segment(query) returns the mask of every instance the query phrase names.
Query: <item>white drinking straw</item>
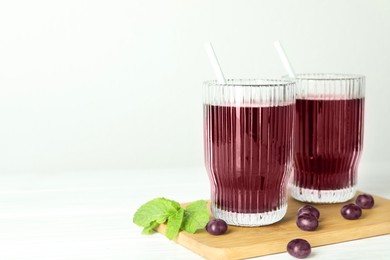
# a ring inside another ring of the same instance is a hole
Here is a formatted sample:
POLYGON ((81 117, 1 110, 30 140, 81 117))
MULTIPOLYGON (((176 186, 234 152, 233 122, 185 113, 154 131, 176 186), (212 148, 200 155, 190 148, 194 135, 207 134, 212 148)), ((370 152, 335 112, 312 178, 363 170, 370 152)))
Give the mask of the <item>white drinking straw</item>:
POLYGON ((295 73, 292 67, 290 62, 289 61, 285 51, 280 41, 278 40, 274 42, 274 45, 278 53, 283 65, 285 68, 290 78, 296 78, 295 73))
POLYGON ((211 42, 206 42, 204 45, 206 51, 211 65, 213 69, 216 76, 217 80, 219 84, 226 84, 226 81, 220 66, 216 55, 212 46, 211 42))

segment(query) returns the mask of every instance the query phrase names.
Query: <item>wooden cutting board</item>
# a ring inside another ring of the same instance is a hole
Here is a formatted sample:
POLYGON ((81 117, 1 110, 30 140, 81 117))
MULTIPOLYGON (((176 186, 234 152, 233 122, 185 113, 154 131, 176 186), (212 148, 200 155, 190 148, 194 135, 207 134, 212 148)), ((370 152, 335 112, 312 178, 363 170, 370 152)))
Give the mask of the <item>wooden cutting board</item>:
MULTIPOLYGON (((272 225, 254 228, 229 226, 228 232, 220 236, 213 236, 207 233, 205 230, 199 231, 195 234, 189 234, 185 232, 180 232, 175 241, 185 247, 207 259, 240 259, 279 253, 286 252, 286 247, 289 241, 296 238, 301 238, 305 239, 314 247, 381 235, 390 234, 390 200, 375 196, 375 205, 372 209, 364 210, 361 218, 357 220, 345 220, 339 213, 341 207, 348 203, 336 204, 314 204, 320 211, 319 228, 315 231, 310 232, 301 230, 295 225, 297 210, 306 203, 299 202, 291 198, 289 200, 287 215, 279 222, 272 225)), ((164 234, 165 232, 165 225, 160 225, 157 231, 164 234)))

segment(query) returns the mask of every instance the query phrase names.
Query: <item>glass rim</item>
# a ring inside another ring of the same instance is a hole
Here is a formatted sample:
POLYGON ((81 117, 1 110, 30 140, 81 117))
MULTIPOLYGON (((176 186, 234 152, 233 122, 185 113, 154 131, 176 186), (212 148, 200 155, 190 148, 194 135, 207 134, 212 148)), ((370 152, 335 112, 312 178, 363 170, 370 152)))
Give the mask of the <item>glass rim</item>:
MULTIPOLYGON (((300 74, 296 74, 295 80, 314 80, 327 81, 348 80, 356 80, 365 79, 365 76, 360 74, 340 73, 298 73, 300 74)), ((282 78, 294 80, 295 79, 287 75, 283 75, 282 78)))
POLYGON ((234 87, 282 87, 295 84, 294 80, 288 79, 226 79, 226 84, 221 84, 220 82, 219 84, 217 80, 212 80, 204 81, 203 84, 209 86, 224 86, 229 87, 227 86, 234 87))

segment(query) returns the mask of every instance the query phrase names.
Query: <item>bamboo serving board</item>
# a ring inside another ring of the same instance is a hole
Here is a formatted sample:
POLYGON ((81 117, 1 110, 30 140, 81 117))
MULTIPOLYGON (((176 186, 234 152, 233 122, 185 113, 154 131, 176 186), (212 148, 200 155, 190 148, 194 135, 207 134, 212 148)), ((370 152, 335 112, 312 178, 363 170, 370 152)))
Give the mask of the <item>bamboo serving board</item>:
MULTIPOLYGON (((229 226, 226 234, 218 236, 213 236, 209 234, 204 230, 199 231, 194 234, 190 234, 185 232, 180 232, 175 241, 183 246, 207 259, 240 259, 279 253, 286 252, 286 247, 289 241, 296 238, 306 239, 313 247, 370 237, 387 234, 390 234, 390 200, 375 196, 375 205, 372 209, 364 210, 360 219, 356 220, 346 220, 340 214, 340 208, 347 203, 337 204, 314 204, 320 211, 319 228, 315 231, 310 232, 301 230, 295 225, 297 210, 306 203, 299 202, 291 198, 289 200, 287 215, 279 222, 272 225, 260 227, 241 227, 229 226)), ((164 234, 166 226, 160 225, 157 231, 164 234)))

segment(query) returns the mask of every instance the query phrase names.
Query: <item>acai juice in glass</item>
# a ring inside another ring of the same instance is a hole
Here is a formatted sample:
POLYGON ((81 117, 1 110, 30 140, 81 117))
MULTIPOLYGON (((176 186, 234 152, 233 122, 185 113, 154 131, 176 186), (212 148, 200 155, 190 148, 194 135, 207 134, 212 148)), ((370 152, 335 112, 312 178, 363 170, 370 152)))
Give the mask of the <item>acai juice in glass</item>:
POLYGON ((203 104, 204 116, 204 140, 205 162, 211 186, 211 210, 215 218, 224 219, 228 224, 242 226, 258 226, 272 224, 283 218, 287 209, 287 184, 292 168, 293 123, 295 106, 295 85, 292 81, 284 80, 228 80, 226 84, 220 84, 215 81, 204 82, 204 100, 203 104))
POLYGON ((296 98, 293 155, 294 161, 292 181, 290 185, 291 194, 295 199, 306 202, 321 203, 335 203, 344 202, 350 199, 355 195, 357 188, 357 172, 363 144, 364 116, 364 105, 365 97, 364 93, 365 81, 364 76, 344 74, 297 74, 296 79, 296 98))

